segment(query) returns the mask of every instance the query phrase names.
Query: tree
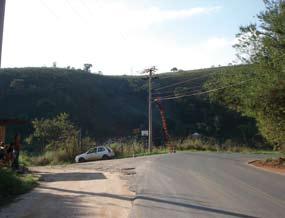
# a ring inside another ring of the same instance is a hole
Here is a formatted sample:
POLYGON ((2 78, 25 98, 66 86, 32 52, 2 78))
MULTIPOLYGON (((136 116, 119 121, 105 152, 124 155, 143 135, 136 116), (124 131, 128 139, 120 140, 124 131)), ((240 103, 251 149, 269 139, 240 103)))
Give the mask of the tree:
POLYGON ((240 33, 237 34, 238 43, 234 46, 237 50, 239 59, 245 64, 250 64, 241 71, 233 73, 227 71, 212 79, 208 84, 208 88, 213 88, 212 83, 217 81, 224 85, 247 81, 243 86, 238 86, 215 93, 210 94, 211 98, 229 107, 242 113, 243 115, 255 118, 260 132, 273 146, 282 147, 285 149, 285 54, 285 2, 280 0, 264 0, 266 10, 257 15, 261 25, 253 24, 240 28, 240 33))
POLYGON ((55 60, 52 64, 52 67, 55 68, 57 67, 57 62, 55 60))
POLYGON ((177 72, 178 70, 178 68, 174 67, 170 70, 173 72, 177 72))
POLYGON ((37 145, 35 144, 41 145, 41 152, 48 150, 68 149, 69 146, 72 145, 71 141, 77 137, 77 133, 78 131, 70 121, 69 118, 69 114, 63 113, 51 119, 40 119, 42 120, 35 119, 32 123, 34 131, 28 138, 27 143, 37 145))
POLYGON ((91 68, 94 66, 91 64, 88 63, 84 64, 84 71, 89 72, 91 72, 91 68))

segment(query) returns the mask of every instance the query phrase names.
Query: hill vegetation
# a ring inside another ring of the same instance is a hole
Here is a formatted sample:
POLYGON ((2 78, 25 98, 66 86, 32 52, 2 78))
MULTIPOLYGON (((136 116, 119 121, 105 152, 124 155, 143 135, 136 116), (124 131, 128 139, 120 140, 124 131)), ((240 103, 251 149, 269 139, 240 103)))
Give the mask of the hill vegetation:
MULTIPOLYGON (((62 113, 67 113, 77 128, 81 128, 83 135, 87 135, 101 141, 112 138, 131 136, 133 128, 147 128, 147 82, 138 76, 105 76, 89 73, 85 71, 59 68, 16 68, 0 70, 0 104, 1 118, 16 118, 30 121, 37 119, 53 118, 62 113)), ((254 120, 240 116, 240 114, 227 109, 210 101, 206 95, 163 102, 165 108, 170 131, 172 137, 186 137, 195 132, 224 141, 228 139, 242 143, 253 145, 256 140, 257 131, 254 120)), ((190 71, 183 71, 161 74, 158 79, 154 81, 154 89, 187 80, 192 81, 155 92, 157 96, 165 96, 164 92, 174 93, 181 88, 194 89, 202 89, 209 76, 230 68, 236 70, 247 66, 232 66, 218 68, 190 71)), ((161 121, 158 110, 154 106, 154 136, 156 144, 160 143, 162 134, 161 121)), ((20 128, 26 137, 32 132, 32 124, 20 128)), ((11 137, 15 130, 10 128, 11 137)))
MULTIPOLYGON (((196 132, 208 138, 213 138, 221 144, 244 144, 250 147, 259 147, 267 144, 277 149, 285 147, 285 103, 284 97, 285 83, 284 71, 285 35, 285 3, 281 1, 274 1, 265 0, 266 10, 258 15, 259 25, 252 24, 241 28, 237 38, 236 46, 240 60, 245 64, 240 65, 188 71, 178 70, 175 66, 170 73, 159 74, 153 85, 153 98, 160 98, 165 109, 170 133, 173 139, 183 139, 196 132)), ((105 76, 90 73, 90 65, 86 65, 84 70, 80 70, 57 68, 44 68, 0 69, 0 118, 15 118, 33 121, 34 128, 39 121, 38 127, 45 128, 46 123, 53 124, 55 116, 59 120, 58 124, 65 123, 72 129, 72 135, 76 135, 76 130, 81 129, 84 136, 89 136, 98 141, 102 141, 112 138, 132 136, 134 128, 147 129, 147 81, 141 76, 105 76), (69 115, 71 123, 67 118, 63 123, 61 117, 64 112, 65 116, 69 115)), ((162 131, 160 115, 158 110, 154 110, 154 137, 155 145, 159 145, 162 140, 162 131)), ((21 129, 25 136, 30 135, 33 131, 31 123, 21 129)), ((67 132, 64 127, 61 132, 67 132)), ((53 132, 49 137, 54 137, 53 132)), ((54 147, 54 143, 49 143, 54 147)))

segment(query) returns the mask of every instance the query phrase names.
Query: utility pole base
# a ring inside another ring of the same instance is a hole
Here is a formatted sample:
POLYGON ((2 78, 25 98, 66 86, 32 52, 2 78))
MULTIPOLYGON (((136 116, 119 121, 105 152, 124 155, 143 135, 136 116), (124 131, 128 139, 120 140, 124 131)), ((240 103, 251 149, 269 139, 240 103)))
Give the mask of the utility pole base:
POLYGON ((168 147, 169 153, 176 153, 176 146, 171 144, 168 144, 168 147))

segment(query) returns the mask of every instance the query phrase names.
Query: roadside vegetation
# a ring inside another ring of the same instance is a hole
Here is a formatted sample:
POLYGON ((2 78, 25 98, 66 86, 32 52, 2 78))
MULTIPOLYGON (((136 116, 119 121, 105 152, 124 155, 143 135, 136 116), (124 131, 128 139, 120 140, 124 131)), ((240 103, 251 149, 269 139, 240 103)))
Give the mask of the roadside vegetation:
MULTIPOLYGON (((228 140, 223 143, 222 144, 213 138, 208 138, 204 137, 194 138, 190 136, 182 140, 180 139, 172 139, 169 143, 176 146, 176 151, 190 151, 223 152, 247 153, 266 154, 274 154, 280 157, 281 153, 277 151, 273 151, 270 146, 264 146, 261 148, 254 147, 250 147, 245 145, 237 144, 230 140, 228 140)), ((137 137, 127 138, 123 138, 111 140, 106 141, 104 144, 110 147, 114 151, 116 159, 131 157, 135 157, 169 153, 168 147, 164 145, 165 146, 153 146, 150 154, 147 145, 147 140, 143 139, 138 139, 137 137)), ((80 149, 77 144, 74 144, 75 148, 73 150, 79 151, 74 155, 63 149, 53 150, 47 150, 42 153, 30 155, 26 153, 22 155, 22 159, 26 165, 30 166, 33 165, 53 165, 74 163, 74 159, 75 155, 85 152, 89 149, 96 146, 96 142, 90 139, 86 140, 85 138, 80 149)))
MULTIPOLYGON (((53 118, 43 119, 36 119, 32 121, 33 131, 25 140, 25 149, 34 151, 29 153, 27 152, 22 153, 21 160, 25 165, 52 165, 72 163, 74 162, 74 157, 79 154, 85 152, 96 145, 105 144, 112 148, 116 155, 116 158, 121 158, 137 156, 149 155, 146 138, 142 138, 139 134, 127 137, 122 137, 111 140, 109 139, 103 142, 97 142, 90 137, 86 136, 81 138, 81 131, 72 122, 68 114, 62 113, 53 118)), ((211 137, 202 136, 197 138, 190 136, 182 138, 182 137, 173 138, 170 143, 176 146, 177 151, 202 151, 225 152, 255 152, 261 149, 266 149, 270 151, 271 147, 263 144, 255 144, 255 146, 250 146, 241 144, 229 139, 224 141, 211 137)), ((168 149, 164 143, 156 140, 152 149, 151 154, 159 154, 168 153, 168 149)))
POLYGON ((34 188, 37 184, 37 178, 31 174, 18 174, 15 172, 9 169, 5 168, 0 168, 0 206, 2 206, 10 202, 17 196, 21 194, 23 194, 29 191, 34 188))
POLYGON ((266 10, 258 15, 259 24, 253 24, 240 28, 240 32, 237 36, 238 43, 235 46, 237 49, 240 60, 245 64, 249 64, 250 67, 242 68, 233 72, 230 68, 225 70, 208 81, 206 86, 210 89, 214 88, 214 83, 219 83, 225 85, 234 84, 244 82, 239 86, 235 86, 225 90, 211 93, 210 97, 213 101, 218 102, 230 109, 239 112, 244 116, 251 117, 255 120, 260 134, 270 143, 275 150, 281 150, 285 151, 285 54, 285 5, 284 1, 273 1, 265 0, 266 10))
MULTIPOLYGON (((81 129, 83 137, 92 137, 98 142, 103 142, 111 138, 116 138, 132 136, 133 130, 138 128, 147 129, 147 83, 139 76, 103 76, 86 72, 85 71, 59 68, 18 68, 14 69, 0 69, 0 84, 1 88, 0 105, 6 105, 1 110, 1 116, 5 118, 16 118, 29 121, 26 126, 11 128, 7 131, 7 142, 11 141, 16 131, 21 132, 22 138, 30 136, 34 132, 32 120, 53 119, 63 113, 69 114, 69 120, 73 123, 77 130, 81 129), (21 109, 16 105, 21 104, 21 109)), ((171 136, 184 138, 196 132, 208 137, 213 137, 222 141, 229 139, 242 143, 248 143, 253 144, 262 141, 253 119, 245 117, 222 106, 209 101, 208 96, 199 96, 191 98, 187 98, 176 101, 163 102, 171 136)), ((164 86, 189 79, 196 78, 192 83, 186 84, 185 88, 193 86, 202 86, 212 74, 217 74, 224 69, 231 68, 237 70, 244 66, 227 66, 207 69, 160 74, 160 80, 154 80, 154 87, 164 86)), ((154 104, 153 111, 153 129, 156 136, 155 145, 162 141, 161 120, 158 110, 154 104)), ((33 146, 26 144, 24 149, 30 153, 40 152, 40 142, 33 146)), ((179 91, 175 88, 174 92, 179 91)))

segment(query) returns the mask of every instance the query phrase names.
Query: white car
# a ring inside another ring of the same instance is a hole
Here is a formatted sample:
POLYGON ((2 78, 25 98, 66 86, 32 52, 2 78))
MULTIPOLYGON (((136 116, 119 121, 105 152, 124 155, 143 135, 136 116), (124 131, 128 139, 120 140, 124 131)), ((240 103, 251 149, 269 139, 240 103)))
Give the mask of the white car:
POLYGON ((78 155, 75 157, 75 161, 76 163, 88 161, 99 160, 105 160, 113 158, 115 155, 113 151, 110 147, 106 146, 97 146, 99 147, 92 148, 90 149, 86 152, 82 154, 78 155))

